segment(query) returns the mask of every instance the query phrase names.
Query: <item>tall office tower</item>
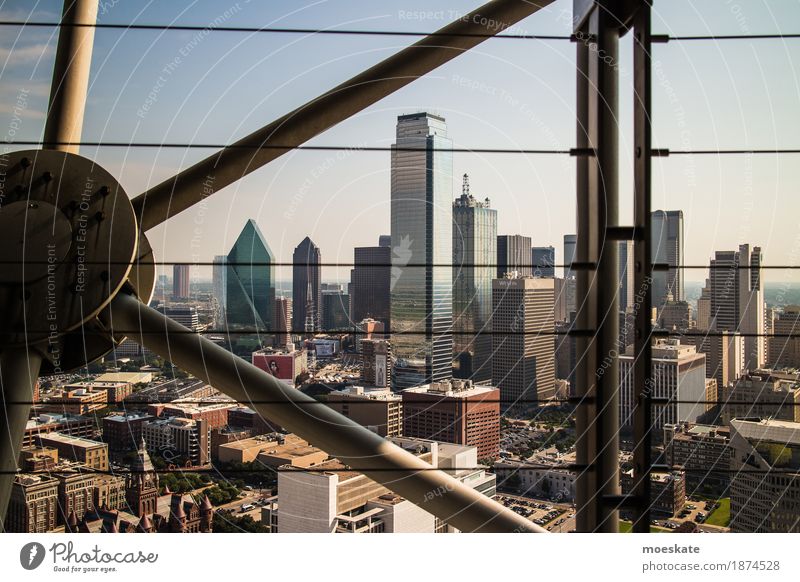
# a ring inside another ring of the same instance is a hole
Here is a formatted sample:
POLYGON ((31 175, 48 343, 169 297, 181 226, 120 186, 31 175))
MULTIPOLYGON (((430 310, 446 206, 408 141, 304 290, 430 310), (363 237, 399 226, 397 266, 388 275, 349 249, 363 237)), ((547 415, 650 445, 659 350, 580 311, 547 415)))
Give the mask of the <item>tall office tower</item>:
POLYGON ((785 308, 783 312, 779 314, 773 323, 773 336, 769 338, 769 350, 768 365, 773 368, 800 368, 800 330, 800 306, 792 305, 785 308))
POLYGON ((544 401, 553 397, 555 392, 555 325, 553 316, 554 304, 554 279, 528 278, 499 278, 493 281, 492 350, 492 383, 500 388, 504 410, 513 407, 521 408, 531 403, 544 401))
POLYGON ((531 261, 531 238, 526 236, 518 235, 501 235, 497 237, 497 262, 496 277, 501 278, 505 277, 506 273, 511 273, 515 271, 522 277, 532 276, 531 261))
POLYGON ((395 357, 393 388, 401 389, 450 378, 453 347, 452 326, 452 142, 447 138, 445 119, 426 112, 398 117, 396 140, 391 156, 391 235, 392 239, 391 314, 392 347, 395 357))
POLYGON ((681 343, 695 346, 698 353, 706 355, 706 378, 714 378, 720 391, 736 380, 743 374, 745 357, 744 338, 739 333, 724 331, 706 335, 691 335, 681 338, 681 343))
POLYGON ((227 268, 225 264, 227 260, 227 255, 218 255, 214 257, 212 269, 212 294, 214 305, 214 326, 218 328, 224 327, 227 286, 227 268))
POLYGON ((275 347, 289 351, 293 350, 292 332, 292 300, 286 297, 279 296, 275 298, 274 307, 273 324, 275 335, 275 347))
POLYGON ((189 299, 190 275, 190 265, 186 264, 175 264, 173 267, 173 291, 172 296, 174 300, 189 299))
POLYGON ((635 270, 634 269, 634 252, 633 241, 618 241, 618 275, 620 279, 619 286, 619 311, 626 312, 629 310, 633 310, 636 291, 634 281, 635 270))
POLYGON ((574 278, 574 274, 571 270, 571 264, 575 259, 577 240, 577 234, 566 234, 563 238, 563 261, 564 265, 563 269, 563 273, 564 278, 574 278))
POLYGON ((707 278, 705 284, 701 291, 701 294, 697 302, 696 327, 699 330, 707 331, 711 329, 711 289, 710 280, 707 278))
POLYGON ((376 386, 387 388, 390 386, 392 357, 391 356, 391 346, 387 340, 377 339, 363 339, 360 343, 361 379, 362 383, 367 386, 376 386))
POLYGON ((490 321, 492 305, 492 283, 495 273, 494 261, 496 257, 497 231, 497 211, 490 208, 490 199, 478 200, 469 191, 468 177, 465 173, 462 189, 462 195, 454 200, 453 207, 453 316, 455 370, 456 376, 481 381, 491 380, 491 334, 490 321))
POLYGON ((348 294, 338 291, 322 291, 322 330, 326 332, 346 330, 353 327, 349 318, 350 300, 348 294))
POLYGON ((658 326, 666 330, 671 331, 675 330, 684 331, 691 329, 693 320, 692 315, 692 307, 687 301, 675 301, 668 299, 658 314, 658 326))
POLYGON ((391 235, 379 235, 379 239, 378 244, 379 247, 390 247, 392 246, 392 242, 391 235))
POLYGON ((651 213, 651 246, 652 263, 657 264, 668 264, 671 268, 667 271, 657 271, 653 272, 652 305, 660 310, 670 293, 675 301, 684 301, 684 279, 682 270, 684 255, 683 214, 681 210, 670 211, 656 210, 651 213))
POLYGON ((800 513, 800 423, 769 419, 765 420, 737 419, 731 421, 731 436, 730 445, 733 450, 730 465, 731 481, 730 492, 731 518, 730 527, 732 532, 773 533, 799 532, 800 524, 798 517, 800 513))
MULTIPOLYGON (((660 438, 665 424, 674 424, 682 422, 695 422, 705 412, 706 376, 706 368, 705 355, 698 353, 694 346, 684 345, 678 339, 656 339, 652 346, 652 370, 653 386, 650 394, 653 398, 669 400, 664 404, 653 405, 653 440, 660 438)), ((633 374, 634 359, 633 350, 629 350, 619 358, 620 398, 620 427, 631 427, 633 423, 633 410, 636 393, 633 374)))
POLYGON ((226 326, 252 329, 255 332, 271 332, 275 295, 275 260, 273 254, 254 220, 249 218, 227 257, 226 292, 226 326))
POLYGON ((292 325, 294 330, 316 331, 320 330, 322 321, 321 314, 321 254, 319 248, 309 237, 305 237, 301 243, 293 251, 293 280, 292 284, 293 296, 293 321, 292 325))
POLYGON ((192 305, 177 305, 169 306, 159 305, 156 310, 178 323, 186 327, 194 332, 199 332, 201 328, 198 311, 196 307, 192 305))
POLYGON ((711 328, 716 331, 736 331, 745 335, 745 369, 753 370, 762 367, 765 359, 764 324, 764 300, 761 276, 761 263, 762 259, 760 247, 753 247, 751 252, 749 244, 742 244, 737 251, 717 251, 710 267, 711 299, 711 328))
POLYGON ((552 245, 545 247, 531 247, 531 253, 532 275, 536 277, 555 277, 555 249, 552 245))
POLYGON ((392 276, 392 250, 390 246, 379 246, 377 247, 355 247, 354 252, 354 267, 351 271, 350 294, 350 303, 351 307, 350 318, 354 323, 370 318, 380 321, 384 324, 385 329, 389 329, 390 321, 390 287, 392 276))

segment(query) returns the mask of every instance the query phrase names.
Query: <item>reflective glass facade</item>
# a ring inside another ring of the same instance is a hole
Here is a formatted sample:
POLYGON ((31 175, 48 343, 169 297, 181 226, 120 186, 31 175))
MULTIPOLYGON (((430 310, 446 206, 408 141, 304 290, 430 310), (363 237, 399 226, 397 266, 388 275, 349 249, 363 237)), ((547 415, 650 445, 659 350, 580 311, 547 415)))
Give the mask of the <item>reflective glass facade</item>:
POLYGON ((271 331, 272 318, 275 293, 275 264, 274 256, 254 220, 249 219, 227 257, 228 263, 225 280, 226 290, 226 304, 225 313, 227 325, 232 328, 247 328, 261 333, 271 331))
POLYGON ((470 194, 465 175, 464 192, 453 204, 453 295, 455 375, 479 381, 491 379, 491 336, 492 282, 495 272, 494 262, 497 252, 497 211, 490 208, 489 199, 479 200, 470 194))
POLYGON ((391 304, 391 327, 392 333, 392 349, 396 359, 393 371, 393 387, 400 389, 446 379, 452 376, 451 368, 453 347, 452 324, 452 144, 447 137, 445 119, 426 113, 398 117, 396 141, 391 156, 391 238, 392 243, 391 304))

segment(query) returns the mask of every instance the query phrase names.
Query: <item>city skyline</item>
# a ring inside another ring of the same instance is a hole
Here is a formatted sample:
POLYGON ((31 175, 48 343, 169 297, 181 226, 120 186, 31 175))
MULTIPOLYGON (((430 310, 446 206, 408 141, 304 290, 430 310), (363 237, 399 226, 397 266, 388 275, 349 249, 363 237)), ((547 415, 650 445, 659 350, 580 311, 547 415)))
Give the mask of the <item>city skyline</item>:
MULTIPOLYGON (((264 122, 412 41, 404 38, 289 38, 297 56, 296 68, 279 66, 287 39, 253 35, 241 43, 223 34, 196 36, 190 32, 162 37, 145 31, 99 31, 97 35, 84 140, 226 143, 264 122), (241 83, 260 83, 258 71, 267 71, 273 80, 264 100, 258 91, 238 91, 241 83), (177 55, 182 64, 169 72, 155 99, 148 98, 162 71, 177 55), (206 78, 211 54, 214 72, 225 73, 225 82, 214 88, 206 78), (219 64, 216 49, 221 41, 230 55, 219 64), (330 55, 327 70, 313 61, 321 53, 330 55), (113 114, 123 108, 132 113, 127 120, 113 114), (151 43, 147 52, 134 58, 143 42, 151 43), (265 55, 261 60, 246 56, 254 52, 265 55), (131 66, 109 66, 112 59, 131 66)), ((279 262, 290 262, 298 231, 306 233, 323 249, 330 262, 351 262, 352 247, 367 246, 389 230, 389 171, 386 152, 327 152, 297 151, 150 233, 157 260, 209 262, 230 247, 242 222, 253 217, 266 235, 279 262)), ((310 144, 389 146, 395 116, 425 110, 447 116, 455 147, 496 147, 569 148, 574 143, 572 45, 538 40, 529 46, 553 57, 532 62, 515 51, 516 41, 495 40, 485 44, 313 140, 310 144)), ((679 149, 794 147, 793 127, 800 125, 800 105, 789 70, 799 70, 798 57, 784 46, 757 43, 725 45, 726 55, 736 60, 739 76, 769 79, 770 92, 758 84, 737 82, 717 45, 680 45, 674 50, 657 49, 653 83, 655 146, 679 149), (703 99, 693 99, 693 83, 702 80, 703 99), (762 113, 745 119, 744 109, 762 113)), ((792 231, 792 185, 800 180, 800 169, 790 159, 761 156, 671 156, 653 161, 653 207, 685 211, 686 265, 705 265, 718 248, 734 248, 747 240, 762 247, 770 265, 796 265, 800 240, 787 243, 776 233, 792 231)), ((476 189, 492 193, 501 232, 531 236, 535 246, 561 246, 561 236, 574 231, 574 162, 566 156, 540 156, 456 154, 453 175, 469 173, 476 189)), ((224 25, 245 25, 253 21, 302 26, 316 25, 407 30, 434 29, 443 22, 400 17, 399 12, 361 2, 301 4, 289 15, 282 6, 245 4, 227 14, 212 2, 200 1, 186 14, 178 4, 139 9, 128 3, 111 3, 99 21, 210 23, 222 15, 224 25)), ((40 139, 56 36, 49 29, 25 29, 1 46, 6 52, 0 128, 10 126, 18 96, 25 102, 13 140, 40 139)), ((770 32, 798 19, 800 8, 786 3, 763 9, 743 9, 746 20, 730 11, 672 1, 655 7, 654 30, 676 34, 770 32)), ((113 171, 131 196, 208 154, 202 150, 87 148, 83 152, 113 171)), ((561 0, 514 28, 529 32, 568 33, 571 2, 561 0)), ((10 16, 28 15, 35 20, 52 20, 60 5, 53 0, 37 4, 35 12, 24 2, 6 2, 2 10, 10 16)), ((622 151, 632 151, 624 137, 630 130, 630 107, 621 102, 622 151)), ((798 281, 795 271, 765 271, 765 281, 798 281)), ((443 17, 473 8, 473 1, 447 2, 443 17)), ((437 6, 414 1, 406 11, 435 10, 437 6)), ((630 195, 624 194, 621 216, 630 216, 630 195)), ((704 275, 687 269, 686 281, 703 281, 704 275)), ((629 191, 631 173, 622 169, 623 192, 629 191)), ((631 47, 623 41, 622 58, 627 62, 631 47)), ((630 83, 630 71, 621 71, 622 84, 630 83)), ((346 268, 332 278, 346 280, 346 268)))

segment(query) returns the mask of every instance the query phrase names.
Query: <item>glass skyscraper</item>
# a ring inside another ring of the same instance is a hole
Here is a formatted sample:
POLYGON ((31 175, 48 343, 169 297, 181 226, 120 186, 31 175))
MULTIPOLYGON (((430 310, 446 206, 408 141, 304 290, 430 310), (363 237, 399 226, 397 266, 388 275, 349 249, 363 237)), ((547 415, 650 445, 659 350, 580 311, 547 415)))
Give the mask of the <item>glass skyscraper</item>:
POLYGON ((652 299, 652 306, 661 309, 670 294, 675 301, 684 301, 684 287, 682 270, 684 249, 683 236, 683 212, 679 210, 668 211, 656 210, 651 213, 651 247, 652 263, 657 264, 665 264, 670 266, 669 270, 655 270, 653 274, 652 299))
POLYGON ((452 142, 448 139, 445 118, 426 113, 398 116, 396 139, 391 155, 391 242, 392 246, 391 311, 392 350, 396 358, 393 370, 393 388, 400 389, 450 378, 453 350, 452 313, 452 142))
POLYGON ((275 289, 275 258, 254 220, 249 219, 227 257, 225 311, 226 321, 228 328, 247 328, 256 333, 270 332, 274 307, 275 289))
POLYGON ((319 331, 322 324, 321 287, 321 253, 319 248, 309 237, 305 237, 293 251, 293 315, 292 326, 294 331, 319 331))
POLYGON ((490 360, 492 341, 491 335, 492 283, 495 273, 494 261, 497 253, 497 210, 491 209, 489 199, 479 200, 470 194, 468 178, 465 173, 461 196, 453 202, 453 322, 454 335, 455 375, 477 381, 490 380, 492 371, 490 360))

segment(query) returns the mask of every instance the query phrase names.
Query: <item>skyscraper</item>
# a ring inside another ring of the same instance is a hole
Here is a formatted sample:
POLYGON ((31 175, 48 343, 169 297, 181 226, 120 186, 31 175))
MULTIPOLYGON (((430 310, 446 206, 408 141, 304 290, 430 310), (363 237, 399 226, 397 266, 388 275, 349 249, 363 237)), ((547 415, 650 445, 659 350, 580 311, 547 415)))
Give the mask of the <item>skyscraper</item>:
POLYGON ((496 256, 497 230, 497 211, 490 208, 489 198, 481 201, 470 195, 468 177, 465 173, 461 196, 455 199, 453 206, 453 307, 454 353, 457 364, 456 373, 459 377, 482 381, 491 379, 491 337, 492 281, 495 275, 494 260, 496 256))
POLYGON ((619 292, 619 309, 622 313, 633 309, 635 292, 634 277, 635 273, 634 268, 634 252, 633 241, 618 241, 618 274, 620 279, 619 292))
POLYGON ((768 363, 771 368, 800 368, 800 339, 797 335, 800 331, 800 306, 791 305, 786 307, 774 322, 773 327, 774 336, 769 338, 769 352, 768 363))
POLYGON ((309 237, 305 237, 301 243, 293 251, 293 281, 292 285, 293 299, 293 330, 320 331, 322 322, 321 313, 321 253, 319 248, 309 237))
POLYGON ((497 265, 496 274, 497 278, 502 278, 507 274, 515 271, 521 276, 531 276, 531 238, 520 235, 499 235, 497 238, 497 265))
POLYGON ((531 252, 532 274, 538 277, 555 277, 555 249, 552 245, 545 247, 532 247, 531 252))
POLYGON ((368 318, 376 319, 384 324, 385 328, 389 330, 390 318, 390 288, 392 268, 391 246, 381 246, 374 247, 355 247, 354 252, 354 267, 351 271, 350 295, 351 309, 350 317, 352 322, 359 322, 368 318))
POLYGON ((745 368, 753 370, 763 366, 765 358, 764 325, 764 300, 761 273, 762 256, 760 247, 753 247, 752 253, 748 244, 742 244, 737 251, 717 251, 710 265, 710 274, 711 328, 716 331, 741 332, 745 337, 745 368))
POLYGON ((504 409, 543 401, 552 398, 555 392, 554 279, 528 278, 499 278, 493 281, 492 345, 492 383, 500 388, 504 409))
POLYGON ((684 254, 683 217, 683 211, 679 210, 670 211, 656 210, 651 213, 651 254, 653 264, 666 264, 670 266, 669 271, 657 270, 653 272, 652 301, 652 306, 660 309, 670 293, 674 301, 684 301, 684 280, 682 267, 684 254))
POLYGON ((574 273, 571 270, 571 264, 575 259, 577 240, 577 234, 565 234, 563 238, 563 261, 564 265, 563 269, 564 273, 564 278, 570 278, 574 277, 574 273))
POLYGON ((291 351, 293 347, 291 330, 292 314, 292 300, 286 297, 279 296, 275 298, 274 306, 273 325, 275 335, 275 347, 291 351))
POLYGON ((271 331, 273 309, 275 293, 274 256, 257 225, 254 220, 249 218, 227 257, 226 288, 226 303, 225 310, 227 326, 245 328, 260 332, 271 331))
POLYGON ((453 346, 452 332, 452 142, 448 139, 445 119, 428 112, 399 116, 396 131, 396 141, 391 152, 391 217, 392 259, 391 294, 392 348, 396 357, 393 385, 397 390, 450 378, 453 346))
POLYGON ((218 255, 214 257, 212 269, 212 295, 214 302, 214 326, 220 328, 224 326, 227 289, 227 268, 225 264, 227 261, 227 255, 218 255))
MULTIPOLYGON (((652 346, 652 382, 651 397, 667 400, 665 404, 654 405, 652 413, 653 417, 653 438, 656 439, 663 435, 663 425, 684 422, 697 422, 698 417, 705 412, 706 362, 705 355, 697 352, 696 347, 682 344, 678 339, 656 339, 652 346)), ((633 411, 638 387, 634 386, 634 359, 633 350, 629 349, 627 353, 619 356, 620 401, 619 399, 620 425, 630 427, 633 422, 633 411)))
POLYGON ((190 273, 190 265, 186 264, 175 264, 173 267, 173 299, 189 299, 190 273))

